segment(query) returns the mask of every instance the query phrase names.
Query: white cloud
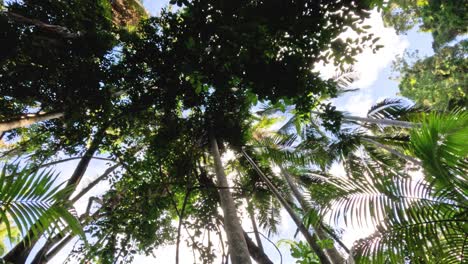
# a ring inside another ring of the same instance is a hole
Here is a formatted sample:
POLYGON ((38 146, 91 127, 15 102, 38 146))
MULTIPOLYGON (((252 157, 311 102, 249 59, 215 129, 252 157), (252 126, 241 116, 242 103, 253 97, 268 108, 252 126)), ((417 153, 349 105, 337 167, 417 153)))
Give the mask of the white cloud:
POLYGON ((367 112, 370 108, 374 102, 372 96, 368 93, 362 91, 357 93, 356 93, 349 96, 345 102, 345 103, 339 106, 338 109, 344 111, 348 112, 352 115, 362 116, 366 116, 367 112))

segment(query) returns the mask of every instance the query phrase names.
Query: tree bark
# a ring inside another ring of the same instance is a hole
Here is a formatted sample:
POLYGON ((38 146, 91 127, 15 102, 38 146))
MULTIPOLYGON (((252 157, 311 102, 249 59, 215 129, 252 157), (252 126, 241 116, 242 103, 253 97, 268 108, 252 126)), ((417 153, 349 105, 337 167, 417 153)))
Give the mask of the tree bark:
POLYGON ((299 230, 306 240, 311 247, 314 252, 318 257, 322 264, 333 264, 318 243, 318 239, 317 235, 311 235, 307 229, 303 224, 301 220, 296 214, 293 209, 288 203, 282 196, 276 188, 250 157, 243 149, 242 151, 243 155, 252 166, 266 184, 275 197, 279 200, 290 216, 295 223, 299 230))
POLYGON ((243 233, 247 244, 250 255, 258 264, 273 264, 273 263, 264 252, 263 249, 255 245, 255 244, 245 231, 243 233))
POLYGON ((31 125, 38 122, 55 119, 60 118, 64 116, 64 112, 49 112, 51 113, 35 114, 30 114, 24 115, 18 118, 10 120, 4 122, 0 122, 0 132, 8 131, 14 129, 31 125))
POLYGON ((210 140, 211 150, 214 160, 217 183, 218 187, 222 187, 219 189, 220 203, 223 211, 224 219, 224 225, 229 245, 230 251, 229 249, 232 264, 250 264, 251 260, 249 254, 247 243, 244 237, 243 230, 238 217, 235 204, 229 189, 227 179, 223 167, 217 143, 214 135, 210 134, 209 138, 210 140))
MULTIPOLYGON (((46 263, 53 258, 56 254, 62 250, 65 245, 66 245, 73 239, 74 235, 70 233, 66 235, 63 233, 59 233, 54 237, 48 240, 44 246, 36 255, 31 264, 39 264, 46 263)), ((90 214, 90 210, 93 201, 95 201, 92 197, 89 201, 86 212, 80 216, 81 225, 83 226, 87 225, 90 221, 95 220, 99 217, 99 210, 94 213, 95 214, 90 214)))
MULTIPOLYGON (((306 212, 310 210, 315 210, 311 206, 306 200, 302 194, 299 190, 294 180, 288 172, 280 165, 281 173, 286 180, 292 192, 296 199, 299 203, 302 208, 303 212, 306 212)), ((338 251, 334 245, 333 247, 325 250, 332 263, 340 264, 345 263, 345 260, 338 251)), ((315 232, 320 240, 328 239, 329 238, 328 234, 324 231, 319 223, 318 225, 314 225, 312 226, 315 232)))
MULTIPOLYGON (((263 247, 259 233, 257 225, 255 218, 254 210, 253 210, 252 206, 248 205, 248 206, 247 210, 250 217, 254 233, 256 239, 257 245, 259 248, 259 249, 263 251, 263 247)), ((247 201, 248 203, 248 200, 247 201)))
MULTIPOLYGON (((90 146, 86 152, 84 154, 82 158, 78 164, 74 172, 68 181, 66 185, 66 187, 68 187, 74 185, 75 187, 73 188, 76 188, 79 183, 84 175, 95 153, 98 149, 104 137, 107 126, 104 127, 99 129, 97 133, 95 135, 93 141, 92 141, 90 146)), ((66 198, 70 197, 72 193, 70 191, 70 195, 66 198)))

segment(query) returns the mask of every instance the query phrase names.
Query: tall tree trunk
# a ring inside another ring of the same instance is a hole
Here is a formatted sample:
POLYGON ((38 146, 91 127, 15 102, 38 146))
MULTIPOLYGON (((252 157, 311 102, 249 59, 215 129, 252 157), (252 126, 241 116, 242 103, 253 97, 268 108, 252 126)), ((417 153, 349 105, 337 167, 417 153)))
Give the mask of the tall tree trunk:
POLYGON ((410 156, 408 156, 392 148, 378 142, 372 139, 364 137, 361 137, 361 140, 371 143, 380 148, 384 149, 394 155, 404 160, 412 162, 415 165, 421 166, 422 165, 421 162, 414 158, 410 156))
MULTIPOLYGON (((249 203, 247 209, 251 221, 254 233, 256 239, 257 245, 259 248, 259 249, 263 251, 263 247, 260 236, 255 218, 254 210, 252 206, 249 203)), ((248 198, 247 200, 246 198, 247 202, 249 202, 248 198)))
POLYGON ((252 166, 266 184, 275 197, 279 200, 290 216, 295 223, 302 235, 303 235, 310 246, 319 259, 322 264, 333 264, 318 243, 318 239, 317 235, 311 235, 307 229, 303 224, 301 220, 296 214, 293 209, 288 203, 282 196, 276 188, 271 182, 263 173, 260 169, 256 164, 244 150, 242 150, 243 155, 252 166))
POLYGON ((224 226, 229 244, 231 259, 232 264, 247 264, 251 263, 247 244, 243 234, 243 230, 238 217, 236 207, 234 201, 230 192, 227 180, 222 163, 217 143, 215 137, 210 133, 210 140, 211 150, 214 160, 217 183, 219 188, 220 203, 223 211, 224 219, 224 226))
MULTIPOLYGON (((303 212, 306 212, 310 210, 314 210, 306 200, 302 194, 299 190, 294 180, 288 172, 280 165, 281 173, 286 180, 292 192, 296 199, 299 203, 302 208, 303 212)), ((340 264, 345 263, 345 260, 338 251, 335 246, 331 248, 326 249, 326 253, 329 257, 332 263, 340 264)), ((328 234, 324 231, 319 223, 312 226, 315 232, 320 239, 321 240, 327 239, 329 238, 328 234)))
MULTIPOLYGON (((94 154, 96 152, 100 145, 104 136, 106 127, 99 130, 96 134, 90 146, 83 156, 66 185, 66 187, 74 186, 75 189, 82 177, 85 173, 94 154)), ((7 263, 10 262, 16 264, 21 264, 25 263, 28 256, 40 237, 40 234, 36 234, 30 229, 27 233, 23 240, 16 245, 13 249, 6 254, 3 258, 7 263)), ((63 199, 67 199, 71 196, 72 192, 67 196, 63 199)))
MULTIPOLYGON (((84 154, 82 158, 78 164, 74 172, 68 181, 66 187, 74 186, 74 190, 77 187, 85 173, 95 153, 99 148, 100 144, 101 144, 104 137, 107 126, 103 126, 105 127, 100 128, 96 134, 88 149, 84 154)), ((72 195, 71 191, 70 194, 67 198, 68 198, 72 195)))
POLYGON ((179 220, 177 233, 176 250, 176 264, 179 264, 179 254, 180 248, 181 234, 181 230, 183 223, 184 214, 187 203, 189 198, 190 192, 190 191, 191 190, 187 189, 182 206, 182 207, 179 214, 179 220))
POLYGON ((38 122, 55 119, 60 118, 64 116, 64 112, 49 112, 51 113, 35 114, 27 114, 15 119, 9 120, 4 122, 0 122, 0 132, 8 131, 14 129, 31 125, 38 122))

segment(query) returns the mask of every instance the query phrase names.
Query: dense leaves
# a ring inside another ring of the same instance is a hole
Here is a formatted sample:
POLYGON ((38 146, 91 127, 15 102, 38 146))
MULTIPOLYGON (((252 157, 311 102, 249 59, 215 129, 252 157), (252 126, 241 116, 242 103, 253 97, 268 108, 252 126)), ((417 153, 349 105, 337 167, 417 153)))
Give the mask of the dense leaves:
MULTIPOLYGON (((212 263, 218 254, 225 261, 239 252, 233 251, 247 233, 240 228, 238 242, 230 239, 237 214, 247 204, 249 215, 269 234, 278 233, 282 205, 292 216, 305 216, 295 223, 301 228, 303 222, 318 233, 306 239, 322 262, 334 249, 329 236, 340 243, 334 232, 320 233, 326 228, 319 213, 334 208, 336 219, 345 215, 346 223, 371 223, 378 226, 378 233, 355 247, 359 258, 379 259, 382 254, 393 261, 407 256, 416 262, 423 258, 452 260, 464 253, 460 243, 464 239, 466 148, 466 115, 459 113, 453 116, 423 116, 424 109, 406 105, 402 100, 385 100, 373 107, 366 118, 353 117, 340 112, 327 100, 347 91, 346 87, 353 79, 349 71, 332 79, 323 79, 311 68, 318 62, 332 62, 343 69, 364 47, 373 46, 377 41, 361 23, 369 15, 370 1, 231 1, 211 0, 171 1, 180 7, 175 11, 164 9, 158 17, 145 18, 135 27, 120 28, 116 25, 128 25, 119 11, 120 1, 32 1, 12 2, 0 11, 0 39, 7 47, 0 52, 0 123, 27 118, 26 114, 61 113, 61 119, 48 120, 3 133, 2 161, 20 157, 30 172, 69 155, 78 156, 80 162, 64 192, 54 187, 53 177, 22 172, 15 168, 0 177, 8 183, 0 191, 2 197, 29 196, 47 201, 25 211, 6 209, 1 223, 9 223, 10 217, 23 232, 32 225, 34 233, 42 233, 46 226, 38 215, 67 204, 74 187, 83 177, 93 155, 105 154, 123 170, 109 178, 109 191, 89 201, 98 203, 79 218, 91 242, 77 244, 72 253, 73 257, 100 263, 131 262, 134 254, 150 254, 159 247, 175 243, 178 257, 182 239, 193 250, 194 262, 212 263), (253 111, 260 103, 267 105, 263 115, 282 113, 288 118, 275 134, 268 130, 280 119, 256 115, 253 111), (425 179, 414 183, 405 170, 410 162, 423 165, 425 179), (325 173, 334 163, 345 161, 349 178, 334 178, 325 173), (358 33, 357 40, 343 39, 338 36, 348 30, 358 33), (233 157, 228 163, 220 161, 216 144, 221 153, 233 157), (220 250, 213 243, 210 234, 218 236, 220 250), (228 234, 229 249, 225 248, 224 234, 228 234), (428 241, 436 237, 442 237, 440 242, 428 241), (219 172, 224 170, 231 181, 219 172), (366 156, 356 156, 358 150, 366 156)), ((420 68, 425 74, 433 63, 443 76, 457 74, 464 60, 462 46, 439 49, 452 55, 448 63, 427 59, 420 68)), ((36 260, 45 261, 61 249, 60 239, 49 239, 36 260)), ((291 243, 295 255, 306 261, 318 261, 305 242, 291 243)), ((53 213, 45 223, 52 223, 61 218, 71 221, 70 215, 53 213)), ((130 2, 128 8, 144 14, 137 2, 130 2)), ((342 257, 338 255, 331 263, 340 263, 342 257)), ((437 72, 434 78, 424 77, 427 82, 435 82, 437 72)), ((434 7, 433 1, 419 8, 434 7)), ((24 246, 23 254, 32 250, 24 246)))
POLYGON ((434 40, 433 47, 436 49, 451 41, 456 37, 467 33, 466 23, 467 5, 462 1, 440 0, 391 0, 384 9, 383 16, 385 22, 390 25, 395 27, 398 32, 405 32, 414 27, 420 24, 421 30, 432 32, 434 40))
POLYGON ((462 41, 455 45, 442 48, 434 55, 426 58, 417 58, 416 62, 411 62, 411 57, 404 59, 398 61, 396 69, 401 73, 401 80, 399 87, 402 95, 407 97, 422 105, 441 110, 452 109, 458 107, 466 107, 468 104, 467 76, 468 72, 467 66, 467 41, 462 41))

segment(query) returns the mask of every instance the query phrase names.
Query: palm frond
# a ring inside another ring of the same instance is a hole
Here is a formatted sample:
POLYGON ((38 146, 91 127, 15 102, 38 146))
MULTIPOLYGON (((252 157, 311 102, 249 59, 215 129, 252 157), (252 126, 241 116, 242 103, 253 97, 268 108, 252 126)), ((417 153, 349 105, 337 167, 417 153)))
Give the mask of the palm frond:
POLYGON ((464 263, 464 259, 468 254, 468 250, 466 247, 468 236, 466 232, 467 215, 454 215, 454 211, 449 209, 445 210, 428 206, 429 207, 422 207, 418 210, 411 209, 411 217, 403 219, 400 218, 392 212, 384 223, 378 226, 376 232, 371 236, 356 243, 354 247, 356 250, 358 263, 384 263, 384 260, 390 260, 390 263, 404 263, 405 260, 409 260, 413 263, 464 263))
POLYGON ((359 78, 358 74, 353 67, 349 67, 349 68, 339 72, 332 78, 336 83, 338 90, 338 95, 340 95, 344 93, 359 90, 357 89, 350 89, 351 84, 359 78))
POLYGON ((448 114, 439 114, 433 113, 425 116, 422 123, 422 127, 418 129, 414 129, 410 132, 411 140, 411 152, 422 161, 427 181, 439 191, 457 193, 457 197, 458 201, 463 201, 467 199, 466 192, 468 186, 468 112, 456 111, 448 114))
POLYGON ((466 228, 468 216, 465 200, 459 200, 448 192, 444 193, 439 192, 429 183, 422 179, 417 181, 385 164, 364 158, 359 158, 351 155, 346 164, 348 178, 335 178, 331 179, 339 189, 337 197, 329 206, 330 216, 336 224, 341 221, 350 226, 357 227, 377 226, 377 230, 373 235, 357 243, 355 247, 359 263, 404 263, 405 258, 417 263, 462 263, 460 258, 466 254, 466 228))
POLYGON ((23 235, 29 229, 37 236, 44 232, 49 231, 51 227, 62 227, 66 225, 76 234, 80 234, 84 237, 83 231, 74 211, 65 199, 72 189, 67 187, 63 189, 61 185, 53 186, 58 176, 50 171, 32 172, 17 165, 4 165, 0 172, 0 223, 5 224, 9 238, 13 238, 12 231, 15 225, 23 235))
POLYGON ((367 117, 371 118, 382 119, 388 119, 397 120, 406 114, 412 111, 417 110, 408 101, 400 98, 387 98, 371 106, 372 107, 368 110, 367 117))

